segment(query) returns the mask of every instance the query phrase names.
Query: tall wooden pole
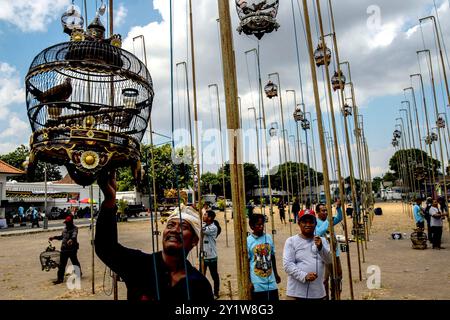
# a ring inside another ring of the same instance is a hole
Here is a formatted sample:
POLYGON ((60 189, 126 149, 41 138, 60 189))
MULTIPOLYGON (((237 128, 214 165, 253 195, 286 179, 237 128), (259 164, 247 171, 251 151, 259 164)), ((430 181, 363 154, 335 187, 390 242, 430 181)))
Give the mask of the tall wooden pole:
MULTIPOLYGON (((345 181, 341 181, 342 177, 341 172, 341 167, 339 159, 339 154, 337 150, 337 158, 339 162, 338 166, 339 170, 339 183, 340 195, 342 203, 343 216, 344 228, 345 239, 347 250, 347 254, 346 252, 350 292, 352 301, 354 298, 353 281, 352 274, 351 261, 350 244, 349 246, 348 231, 347 220, 345 207, 346 201, 346 197, 344 193, 345 187, 345 181)), ((340 62, 339 47, 338 47, 333 10, 331 0, 329 0, 329 7, 331 19, 332 36, 334 47, 336 62, 337 69, 339 75, 343 75, 342 71, 340 67, 341 63, 340 62)), ((345 85, 339 92, 341 108, 343 108, 345 104, 344 95, 345 85)), ((348 155, 351 172, 353 172, 352 164, 351 153, 348 155)), ((343 121, 345 124, 345 130, 348 136, 347 120, 345 115, 343 121)), ((335 136, 335 149, 340 150, 337 144, 337 139, 335 136)), ((350 182, 354 189, 354 176, 350 182)), ((349 142, 346 138, 346 145, 349 146, 349 142)), ((333 119, 334 117, 334 110, 333 112, 333 119)), ((355 201, 352 203, 356 203, 355 201)))
MULTIPOLYGON (((440 149, 441 163, 443 170, 443 179, 444 193, 445 203, 448 204, 448 198, 446 180, 446 174, 444 156, 442 140, 443 140, 441 132, 442 128, 438 128, 438 132, 439 142, 440 149)), ((439 113, 437 103, 437 99, 435 82, 434 78, 433 65, 431 57, 431 52, 428 50, 424 50, 421 52, 427 52, 428 54, 430 68, 431 80, 433 95, 434 99, 435 115, 436 120, 438 119, 439 115, 439 113)))
MULTIPOLYGON (((420 74, 414 74, 410 75, 411 80, 414 77, 419 77, 420 82, 423 101, 423 108, 426 122, 427 136, 428 137, 429 137, 431 133, 429 125, 429 121, 427 108, 425 91, 422 74, 418 73, 420 74)), ((433 187, 436 181, 435 180, 435 176, 433 158, 433 154, 431 144, 425 144, 428 145, 431 159, 431 175, 429 175, 431 187, 431 195, 433 195, 433 187)))
MULTIPOLYGON (((362 274, 361 263, 359 242, 359 238, 357 234, 358 230, 358 222, 355 217, 357 213, 357 195, 355 179, 354 172, 353 157, 351 151, 351 144, 347 119, 348 115, 344 114, 344 119, 343 117, 345 135, 347 156, 348 160, 350 177, 350 182, 352 199, 353 207, 353 231, 357 233, 355 233, 357 248, 357 252, 359 272, 359 280, 362 281, 362 274), (355 227, 355 221, 357 226, 355 227)), ((349 62, 343 62, 338 64, 338 73, 340 70, 342 75, 342 71, 340 67, 341 64, 346 64, 348 68, 349 77, 351 77, 350 65, 349 62)), ((345 95, 345 88, 341 88, 341 100, 342 106, 345 106, 344 93, 345 95)), ((346 223, 345 218, 343 223, 346 223)))
POLYGON ((195 54, 194 38, 193 25, 192 0, 189 0, 190 34, 191 55, 192 67, 193 91, 193 101, 194 117, 195 139, 195 148, 196 150, 195 154, 197 166, 196 165, 197 175, 197 209, 201 212, 201 205, 200 207, 201 199, 201 183, 200 179, 201 175, 199 153, 200 155, 199 143, 198 120, 197 98, 196 83, 196 77, 195 54))
MULTIPOLYGON (((110 35, 111 37, 114 33, 114 27, 113 29, 114 21, 114 13, 113 0, 109 0, 109 12, 108 10, 109 16, 109 28, 110 35)), ((113 282, 113 298, 114 300, 118 300, 118 280, 117 275, 114 271, 112 274, 113 282)), ((114 102, 114 88, 111 84, 111 104, 115 103, 114 102)), ((144 49, 145 51, 145 46, 144 49)))
POLYGON ((225 167, 224 155, 223 146, 223 140, 222 127, 221 114, 220 105, 219 92, 218 85, 216 84, 211 84, 208 88, 214 87, 216 90, 217 107, 218 117, 219 131, 220 141, 221 159, 221 163, 223 170, 222 176, 222 180, 223 196, 225 201, 224 212, 225 229, 226 241, 226 247, 228 247, 229 246, 228 241, 227 213, 226 212, 227 208, 226 201, 226 194, 225 173, 224 169, 225 167))
MULTIPOLYGON (((317 73, 316 73, 314 57, 314 49, 312 39, 310 21, 307 0, 303 0, 303 7, 305 22, 308 48, 314 93, 315 106, 318 122, 318 128, 320 145, 322 160, 322 164, 324 180, 324 185, 326 200, 327 211, 330 213, 329 218, 329 222, 331 226, 333 225, 331 213, 332 211, 331 201, 332 201, 330 189, 330 184, 325 139, 323 133, 324 132, 320 102, 320 97, 318 87, 317 73)), ((332 271, 334 280, 336 277, 336 261, 334 241, 330 241, 330 248, 333 257, 332 262, 333 266, 332 271)), ((330 237, 334 240, 334 231, 331 227, 330 232, 330 237)))
MULTIPOLYGON (((281 116, 282 132, 283 141, 284 149, 285 167, 286 185, 288 204, 288 215, 289 219, 290 231, 292 228, 291 213, 290 200, 289 187, 288 166, 287 153, 286 138, 287 140, 286 134, 283 109, 282 92, 280 78, 279 73, 273 73, 268 75, 270 79, 271 76, 277 76, 278 83, 277 81, 279 95, 280 111, 281 116)), ((281 158, 280 160, 280 166, 281 164, 281 158)))
POLYGON ((226 108, 230 161, 230 169, 232 196, 234 215, 233 224, 234 222, 236 265, 237 269, 239 297, 242 301, 251 299, 250 285, 249 264, 246 242, 247 232, 245 210, 243 182, 244 180, 242 160, 242 150, 240 130, 236 68, 234 51, 233 46, 232 28, 230 14, 229 1, 225 0, 218 0, 218 7, 220 23, 222 50, 222 56, 224 75, 224 84, 226 103, 226 108))

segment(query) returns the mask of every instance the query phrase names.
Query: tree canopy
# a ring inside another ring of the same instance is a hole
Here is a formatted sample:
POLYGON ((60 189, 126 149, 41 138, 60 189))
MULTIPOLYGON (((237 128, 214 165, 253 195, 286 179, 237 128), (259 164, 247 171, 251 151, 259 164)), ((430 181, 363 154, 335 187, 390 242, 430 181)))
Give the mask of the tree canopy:
MULTIPOLYGON (((57 181, 62 179, 61 173, 58 165, 51 164, 47 163, 39 162, 35 171, 34 177, 27 177, 26 175, 14 177, 15 180, 21 182, 29 181, 30 182, 40 182, 45 180, 44 171, 45 165, 47 169, 47 181, 57 181)), ((24 165, 23 165, 30 153, 29 148, 23 145, 21 145, 13 151, 7 154, 0 155, 0 160, 1 160, 19 169, 25 170, 24 165)))

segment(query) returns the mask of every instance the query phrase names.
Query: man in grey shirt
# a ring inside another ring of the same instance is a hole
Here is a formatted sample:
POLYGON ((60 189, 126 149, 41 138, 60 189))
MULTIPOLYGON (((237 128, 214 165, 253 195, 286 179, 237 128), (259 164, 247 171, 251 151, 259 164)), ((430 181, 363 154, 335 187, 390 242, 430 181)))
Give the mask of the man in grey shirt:
POLYGON ((317 223, 314 211, 307 209, 301 211, 298 217, 298 222, 301 233, 289 238, 288 238, 285 244, 283 255, 283 267, 288 275, 287 286, 287 294, 288 298, 296 300, 309 299, 323 300, 326 296, 325 288, 323 283, 324 279, 325 264, 331 263, 330 247, 325 238, 313 235, 316 227, 317 223))
POLYGON ((216 216, 215 212, 211 210, 207 210, 203 215, 203 241, 204 263, 204 273, 206 276, 206 272, 209 266, 211 277, 213 278, 214 286, 214 295, 217 300, 219 298, 220 278, 218 273, 217 260, 217 256, 216 239, 219 233, 218 228, 214 222, 216 216))

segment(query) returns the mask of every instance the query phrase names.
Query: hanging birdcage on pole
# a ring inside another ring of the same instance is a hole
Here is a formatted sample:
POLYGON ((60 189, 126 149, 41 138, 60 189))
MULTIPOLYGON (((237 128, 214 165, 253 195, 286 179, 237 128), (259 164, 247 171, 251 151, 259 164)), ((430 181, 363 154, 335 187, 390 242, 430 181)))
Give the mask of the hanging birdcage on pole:
POLYGON ((296 122, 300 122, 304 120, 305 118, 305 116, 300 106, 298 105, 295 110, 293 114, 294 119, 296 122))
POLYGON ((326 61, 327 65, 328 66, 329 66, 331 62, 331 50, 327 47, 325 45, 325 49, 323 48, 322 43, 321 41, 314 53, 314 57, 317 67, 324 66, 326 61))
POLYGON ((445 129, 446 125, 445 119, 443 117, 439 116, 436 123, 438 128, 441 129, 445 129))
POLYGON ((335 91, 339 90, 343 90, 345 86, 346 80, 346 79, 342 71, 341 70, 335 72, 331 80, 333 90, 335 91))
POLYGON ((278 29, 280 25, 277 23, 276 18, 278 12, 279 0, 236 0, 236 7, 240 23, 237 29, 240 35, 243 31, 247 35, 255 35, 259 40, 266 34, 278 29))
POLYGON ((347 104, 345 104, 343 109, 343 113, 344 117, 352 116, 352 107, 347 104))
POLYGON ((399 145, 399 141, 398 140, 394 138, 392 141, 392 146, 394 147, 398 147, 399 145))
POLYGON ((73 5, 64 14, 61 20, 65 32, 71 35, 71 42, 61 43, 45 49, 34 58, 25 80, 28 116, 32 129, 29 173, 32 174, 38 160, 66 166, 71 178, 80 185, 86 186, 93 183, 101 170, 131 165, 136 180, 140 180, 140 144, 146 129, 150 116, 154 94, 151 76, 144 64, 132 54, 120 48, 121 44, 120 34, 105 38, 105 29, 99 17, 105 12, 103 5, 85 32, 82 27, 82 17, 73 5))
POLYGON ((433 141, 432 137, 430 136, 432 135, 428 135, 425 139, 425 143, 428 145, 432 145, 433 141))
POLYGON ((305 131, 310 129, 311 128, 310 121, 305 118, 302 122, 302 124, 301 125, 303 130, 305 130, 305 131))
POLYGON ((271 81, 269 80, 267 84, 264 88, 265 93, 267 98, 271 99, 278 96, 278 86, 271 81))
POLYGON ((414 174, 416 179, 420 181, 425 179, 426 177, 426 172, 425 168, 423 164, 417 164, 414 169, 414 174))
POLYGON ((439 135, 433 132, 430 137, 433 142, 434 142, 438 141, 439 137, 437 136, 439 135))
POLYGON ((401 131, 397 130, 396 129, 393 133, 393 135, 395 139, 400 139, 402 134, 401 131))

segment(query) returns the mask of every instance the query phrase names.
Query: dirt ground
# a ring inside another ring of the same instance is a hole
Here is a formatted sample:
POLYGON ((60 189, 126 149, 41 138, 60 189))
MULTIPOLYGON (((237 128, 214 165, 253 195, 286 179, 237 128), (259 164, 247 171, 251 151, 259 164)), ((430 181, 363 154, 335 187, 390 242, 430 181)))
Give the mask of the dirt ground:
MULTIPOLYGON (((450 295, 450 249, 448 223, 445 221, 443 241, 444 250, 412 250, 409 236, 414 225, 412 219, 399 203, 381 203, 376 205, 383 209, 383 216, 375 216, 366 250, 364 250, 364 261, 359 269, 356 244, 351 242, 350 249, 354 295, 355 299, 394 300, 412 300, 447 299, 450 295), (371 275, 367 271, 369 266, 378 266, 381 271, 381 289, 368 290, 366 280, 371 275), (391 236, 392 232, 400 232, 407 235, 406 239, 393 240, 391 236), (358 280, 360 269, 362 281, 358 280)), ((69 290, 65 284, 53 285, 52 281, 56 279, 56 268, 49 272, 41 271, 39 255, 46 247, 48 237, 55 234, 49 232, 0 238, 0 300, 18 299, 37 300, 68 300, 79 299, 112 300, 111 287, 112 282, 109 271, 99 259, 95 257, 94 295, 92 291, 92 253, 90 245, 90 228, 82 228, 79 232, 80 251, 78 256, 82 266, 83 274, 80 290, 69 290)), ((223 213, 217 215, 222 227, 222 234, 218 237, 219 273, 221 277, 221 299, 230 299, 230 287, 233 299, 237 299, 237 288, 233 228, 233 224, 228 212, 229 223, 226 231, 223 213)), ((140 249, 148 253, 152 252, 150 226, 149 221, 119 223, 120 242, 126 246, 140 249)), ((298 232, 297 225, 281 225, 277 210, 275 216, 275 225, 277 232, 275 239, 277 263, 282 281, 279 287, 281 299, 285 299, 286 275, 282 268, 282 254, 284 243, 289 236, 298 232)), ((344 277, 342 299, 350 299, 349 281, 346 252, 341 254, 344 277)), ((126 286, 119 281, 119 299, 126 299, 126 286)), ((342 235, 343 229, 338 225, 335 232, 342 235)), ((194 248, 190 259, 196 261, 194 248)), ((271 232, 270 220, 266 227, 271 232)), ((165 225, 159 225, 161 230, 165 225)))

